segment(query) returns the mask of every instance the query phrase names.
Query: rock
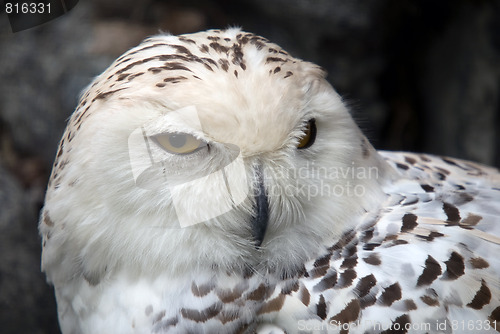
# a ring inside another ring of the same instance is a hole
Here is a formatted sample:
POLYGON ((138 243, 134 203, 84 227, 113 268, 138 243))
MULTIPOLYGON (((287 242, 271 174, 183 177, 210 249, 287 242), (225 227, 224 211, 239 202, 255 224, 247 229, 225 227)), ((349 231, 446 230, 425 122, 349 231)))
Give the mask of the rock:
POLYGON ((26 155, 39 156, 47 166, 51 166, 66 121, 76 106, 80 91, 98 74, 111 63, 114 57, 91 54, 88 51, 93 39, 91 22, 85 17, 90 9, 81 1, 74 9, 67 14, 42 26, 15 33, 4 33, 0 35, 0 63, 9 65, 0 67, 0 119, 14 135, 13 139, 16 150, 26 155))
POLYGON ((37 231, 37 217, 34 210, 20 185, 0 163, 0 255, 0 311, 0 323, 3 333, 56 333, 58 329, 56 307, 52 289, 47 284, 44 276, 40 270, 40 241, 37 231))
POLYGON ((437 35, 425 59, 420 84, 424 97, 422 110, 425 114, 424 128, 427 129, 423 147, 430 152, 478 161, 488 164, 493 164, 500 159, 500 148, 496 142, 499 129, 498 114, 500 107, 499 93, 500 89, 500 54, 493 42, 494 35, 500 33, 499 28, 495 31, 491 29, 500 16, 491 2, 477 3, 468 2, 461 5, 458 11, 444 31, 437 35))

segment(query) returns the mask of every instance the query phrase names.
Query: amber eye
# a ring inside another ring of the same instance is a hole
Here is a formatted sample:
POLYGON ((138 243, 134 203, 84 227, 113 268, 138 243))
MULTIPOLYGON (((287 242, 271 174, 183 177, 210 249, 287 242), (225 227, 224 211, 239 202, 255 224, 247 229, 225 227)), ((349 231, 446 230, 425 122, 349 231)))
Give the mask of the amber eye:
POLYGON ((315 140, 317 131, 315 123, 315 119, 310 119, 307 124, 305 129, 304 130, 304 135, 301 137, 297 146, 298 149, 304 149, 309 147, 312 146, 315 140))
POLYGON ((153 137, 156 142, 163 148, 167 151, 171 153, 180 155, 193 153, 199 149, 206 146, 208 144, 203 141, 198 139, 191 135, 182 133, 167 133, 165 134, 157 135, 153 137))

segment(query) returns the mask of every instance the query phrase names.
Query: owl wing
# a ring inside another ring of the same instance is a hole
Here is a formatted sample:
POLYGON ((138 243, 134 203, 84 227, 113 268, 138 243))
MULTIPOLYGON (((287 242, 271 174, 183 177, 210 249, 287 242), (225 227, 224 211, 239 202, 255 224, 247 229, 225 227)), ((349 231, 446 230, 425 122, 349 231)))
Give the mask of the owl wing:
POLYGON ((287 333, 400 333, 466 333, 473 332, 496 333, 500 330, 500 174, 496 169, 469 162, 442 157, 404 153, 380 152, 402 178, 385 187, 386 198, 378 211, 365 213, 356 228, 345 232, 338 242, 328 246, 323 255, 305 264, 305 270, 300 278, 283 281, 268 302, 281 300, 281 304, 266 318, 285 328, 287 333))

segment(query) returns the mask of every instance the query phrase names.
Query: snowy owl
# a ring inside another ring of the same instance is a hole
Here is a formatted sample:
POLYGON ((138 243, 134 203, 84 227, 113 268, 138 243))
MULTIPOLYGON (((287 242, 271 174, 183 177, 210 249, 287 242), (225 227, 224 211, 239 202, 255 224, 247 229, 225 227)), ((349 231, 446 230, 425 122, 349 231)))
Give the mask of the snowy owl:
POLYGON ((156 35, 122 55, 87 88, 63 135, 51 175, 39 227, 43 240, 42 268, 55 290, 62 333, 290 333, 499 333, 500 324, 500 171, 470 162, 430 155, 376 151, 356 126, 341 98, 325 80, 325 72, 317 65, 295 58, 265 38, 233 28, 178 36, 156 35))

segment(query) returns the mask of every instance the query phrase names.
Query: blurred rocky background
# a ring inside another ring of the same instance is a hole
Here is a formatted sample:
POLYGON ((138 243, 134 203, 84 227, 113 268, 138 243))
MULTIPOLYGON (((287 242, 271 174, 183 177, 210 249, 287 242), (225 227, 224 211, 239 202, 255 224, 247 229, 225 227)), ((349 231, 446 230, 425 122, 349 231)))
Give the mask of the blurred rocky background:
POLYGON ((377 148, 435 153, 473 160, 500 167, 500 2, 493 0, 419 0, 199 0, 80 0, 76 7, 64 16, 38 27, 12 34, 6 14, 0 13, 0 333, 58 333, 54 296, 39 269, 40 243, 37 233, 37 218, 57 144, 67 120, 77 103, 79 92, 118 56, 144 38, 161 30, 175 34, 193 32, 204 29, 237 26, 264 36, 280 45, 298 57, 318 63, 329 71, 329 80, 350 106, 355 118, 377 148))

